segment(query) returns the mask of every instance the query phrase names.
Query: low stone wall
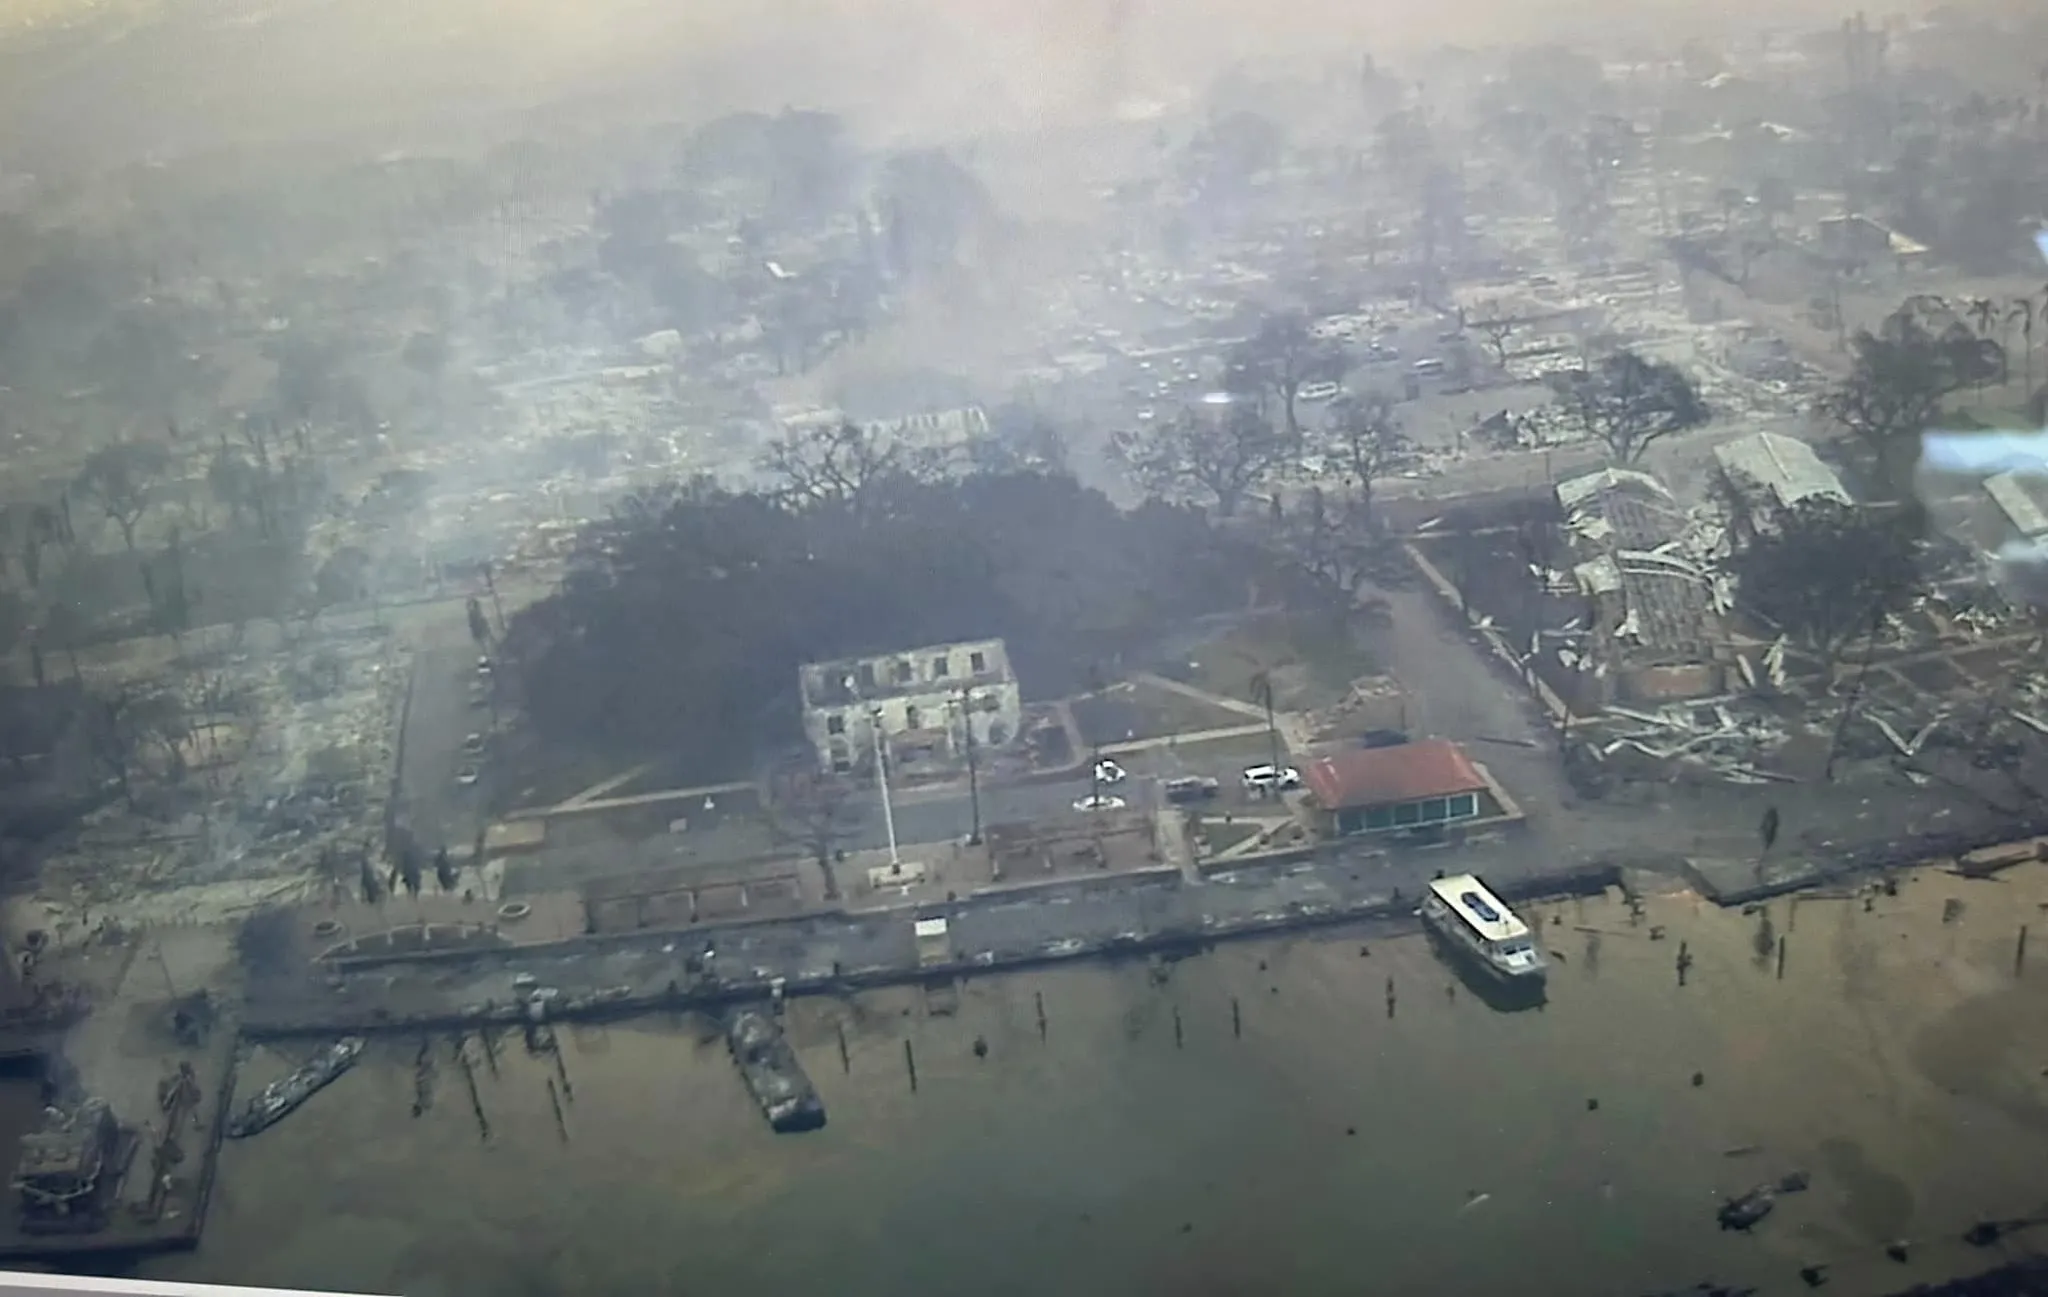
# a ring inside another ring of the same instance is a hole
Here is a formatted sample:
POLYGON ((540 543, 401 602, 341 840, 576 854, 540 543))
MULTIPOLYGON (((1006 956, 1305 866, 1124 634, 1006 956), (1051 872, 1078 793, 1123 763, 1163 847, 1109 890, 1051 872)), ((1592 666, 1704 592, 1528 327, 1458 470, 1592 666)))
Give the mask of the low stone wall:
MULTIPOLYGON (((548 1022, 620 1019, 653 1012, 714 1009, 769 996, 778 987, 785 995, 842 994, 863 989, 998 972, 1011 972, 1078 960, 1195 952, 1224 940, 1252 938, 1353 923, 1372 924, 1393 932, 1414 926, 1412 898, 1394 898, 1349 905, 1294 904, 1274 916, 1253 916, 1076 944, 1070 947, 981 960, 956 960, 936 965, 905 964, 837 975, 734 980, 684 985, 678 980, 649 993, 603 991, 565 997, 549 1009, 548 1022)), ((309 1004, 276 1010, 253 1004, 245 1013, 241 1030, 251 1039, 465 1030, 488 1026, 515 1027, 527 1021, 524 1008, 515 1002, 400 1015, 380 1009, 342 1007, 323 1013, 309 1004)), ((1598 893, 1622 881, 1619 866, 1604 864, 1518 880, 1494 889, 1505 900, 1515 902, 1598 893)), ((571 943, 557 943, 556 954, 572 954, 571 943)))
POLYGON ((1724 906, 1738 906, 1861 876, 1957 860, 1972 853, 2048 835, 2048 812, 2004 826, 1879 841, 1820 855, 1807 854, 1776 860, 1766 857, 1760 868, 1756 861, 1685 859, 1681 869, 1688 881, 1712 902, 1724 906))

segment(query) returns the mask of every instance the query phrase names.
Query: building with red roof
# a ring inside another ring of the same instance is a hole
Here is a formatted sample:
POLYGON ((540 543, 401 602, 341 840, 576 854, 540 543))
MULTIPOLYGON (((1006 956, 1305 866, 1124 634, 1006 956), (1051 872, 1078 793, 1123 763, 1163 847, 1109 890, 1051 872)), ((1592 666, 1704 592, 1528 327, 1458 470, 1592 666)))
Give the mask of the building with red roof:
POLYGON ((1489 782, 1458 745, 1440 738, 1386 747, 1350 749, 1316 757, 1301 767, 1303 782, 1323 818, 1325 831, 1337 836, 1419 828, 1454 823, 1499 813, 1489 782))

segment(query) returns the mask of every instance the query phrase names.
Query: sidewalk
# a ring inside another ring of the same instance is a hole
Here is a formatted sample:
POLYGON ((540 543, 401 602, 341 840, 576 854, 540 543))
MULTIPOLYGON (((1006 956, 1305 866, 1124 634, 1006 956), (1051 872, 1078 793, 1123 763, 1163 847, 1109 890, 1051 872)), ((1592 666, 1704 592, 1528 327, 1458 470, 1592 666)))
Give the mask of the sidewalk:
POLYGON ((1267 714, 1263 707, 1246 701, 1232 698, 1149 672, 1139 672, 1130 677, 1132 682, 1175 693, 1220 709, 1259 720, 1262 728, 1267 714))

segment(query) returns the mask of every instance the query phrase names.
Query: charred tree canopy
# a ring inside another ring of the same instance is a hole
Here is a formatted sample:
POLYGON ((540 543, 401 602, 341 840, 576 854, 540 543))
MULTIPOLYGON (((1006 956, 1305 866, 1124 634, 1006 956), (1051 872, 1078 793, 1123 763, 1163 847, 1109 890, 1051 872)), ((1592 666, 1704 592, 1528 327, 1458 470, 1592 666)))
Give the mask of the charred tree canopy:
POLYGON ((1635 464, 1651 444, 1668 435, 1704 424, 1711 414, 1691 380, 1673 364, 1644 357, 1625 349, 1607 355, 1590 368, 1552 374, 1550 382, 1561 403, 1590 435, 1602 440, 1617 463, 1635 464))
POLYGON ((1858 438, 1878 463, 1888 483, 1896 486, 1909 445, 1937 419, 1946 400, 1959 391, 2001 376, 2006 359, 1997 341, 1976 334, 1944 305, 1918 298, 1909 300, 1872 331, 1860 331, 1851 341, 1854 363, 1851 373, 1823 399, 1822 410, 1858 438))
POLYGON ((1243 604, 1253 582, 1270 592, 1287 579, 1249 542, 1213 530, 1196 511, 1155 503, 1127 513, 1066 477, 1023 473, 934 482, 897 477, 861 496, 795 499, 728 493, 702 484, 639 499, 586 532, 563 590, 513 619, 503 653, 541 741, 678 754, 707 774, 724 774, 758 749, 798 734, 797 669, 802 663, 970 638, 1002 636, 1027 687, 1051 695, 1081 687, 1090 664, 1144 647, 1179 620, 1243 604))
POLYGON ((1832 664, 1857 637, 1868 634, 1880 618, 1903 607, 1919 587, 1917 556, 1921 520, 1916 511, 1861 508, 1823 499, 1808 501, 1777 516, 1732 562, 1738 598, 1745 609, 1832 664))

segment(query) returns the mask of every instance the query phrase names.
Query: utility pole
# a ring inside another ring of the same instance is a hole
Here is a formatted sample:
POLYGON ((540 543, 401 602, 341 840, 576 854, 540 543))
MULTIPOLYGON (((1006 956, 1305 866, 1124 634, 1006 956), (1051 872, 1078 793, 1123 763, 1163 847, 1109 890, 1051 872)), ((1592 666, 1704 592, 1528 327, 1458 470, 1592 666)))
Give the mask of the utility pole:
POLYGON ((491 565, 487 562, 478 565, 495 613, 499 635, 503 636, 506 630, 506 623, 499 594, 496 589, 491 565))
POLYGON ((1281 764, 1279 740, 1276 723, 1272 685, 1269 672, 1263 670, 1252 678, 1252 688, 1264 707, 1269 734, 1269 744, 1273 777, 1273 788, 1276 793, 1279 787, 1281 764))
POLYGON ((972 710, 975 699, 970 687, 962 687, 958 694, 970 785, 970 797, 972 817, 972 831, 968 841, 970 845, 980 845, 982 838, 982 822, 978 794, 977 742, 973 727, 972 710))
POLYGON ((887 761, 882 721, 883 709, 879 706, 872 706, 870 712, 877 777, 885 823, 885 830, 892 869, 900 865, 899 849, 893 818, 893 810, 887 778, 887 761))
POLYGON ((1863 660, 1838 720, 1828 751, 1823 774, 1823 782, 1831 783, 1849 722, 1862 698, 1865 683, 1873 663, 1875 654, 1875 642, 1882 629, 1887 614, 1881 598, 1874 609, 1872 622, 1865 645, 1863 660))

